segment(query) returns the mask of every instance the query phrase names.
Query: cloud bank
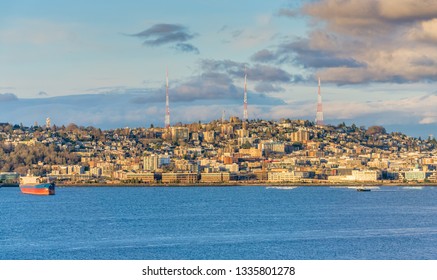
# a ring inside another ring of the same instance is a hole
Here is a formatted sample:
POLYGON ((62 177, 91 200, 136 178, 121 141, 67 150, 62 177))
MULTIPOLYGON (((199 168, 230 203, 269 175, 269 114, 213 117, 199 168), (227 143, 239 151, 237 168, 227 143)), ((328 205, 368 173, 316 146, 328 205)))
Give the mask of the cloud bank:
POLYGON ((297 14, 303 14, 309 18, 313 27, 306 37, 296 38, 283 42, 272 48, 260 50, 251 57, 252 61, 278 64, 289 63, 315 72, 325 81, 341 84, 358 84, 376 82, 401 83, 431 81, 437 81, 437 50, 434 46, 437 42, 437 2, 428 0, 423 1, 407 0, 370 0, 366 1, 356 0, 321 0, 306 3, 299 10, 283 9, 279 10, 280 15, 293 17, 297 14))
POLYGON ((293 75, 282 69, 276 66, 259 63, 252 64, 236 62, 231 60, 221 60, 205 59, 200 61, 200 70, 209 75, 215 73, 219 73, 222 75, 226 75, 231 79, 243 79, 246 74, 249 83, 255 83, 255 90, 261 93, 265 93, 278 92, 283 90, 282 85, 293 82, 295 83, 304 80, 303 76, 299 75, 293 75))
MULTIPOLYGON (((0 122, 20 123, 31 125, 35 122, 44 123, 46 117, 50 117, 55 125, 66 125, 70 123, 75 123, 79 125, 100 127, 104 129, 122 127, 147 127, 152 123, 157 126, 163 126, 165 111, 165 89, 151 90, 127 88, 123 89, 118 88, 109 93, 75 95, 44 98, 22 99, 12 94, 0 94, 0 122)), ((432 134, 437 135, 437 114, 435 110, 437 103, 437 94, 428 94, 395 100, 375 101, 367 102, 327 100, 324 104, 325 119, 327 123, 336 124, 344 121, 350 124, 364 125, 368 126, 376 124, 399 129, 404 133, 425 136, 432 134)), ((170 88, 170 104, 172 124, 179 122, 187 123, 201 121, 205 122, 221 118, 222 111, 226 109, 226 116, 242 116, 243 109, 242 94, 242 88, 236 87, 227 95, 221 96, 217 93, 223 89, 216 85, 211 86, 218 92, 211 92, 207 98, 202 94, 202 88, 199 88, 198 93, 191 94, 189 86, 198 81, 194 79, 180 85, 170 88)), ((282 118, 303 119, 314 120, 316 107, 313 99, 291 102, 287 104, 280 99, 275 99, 259 93, 249 93, 249 119, 257 118, 278 120, 282 118)))
POLYGON ((0 102, 7 102, 14 101, 18 100, 17 96, 15 94, 11 93, 0 93, 0 102))

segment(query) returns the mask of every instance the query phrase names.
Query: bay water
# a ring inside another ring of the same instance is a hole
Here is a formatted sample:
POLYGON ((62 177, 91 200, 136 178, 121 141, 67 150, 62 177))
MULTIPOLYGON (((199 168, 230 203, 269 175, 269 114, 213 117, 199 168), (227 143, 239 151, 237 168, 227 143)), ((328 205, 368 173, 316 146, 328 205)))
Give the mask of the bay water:
POLYGON ((24 260, 75 260, 110 260, 163 259, 167 260, 204 259, 249 259, 356 260, 405 259, 410 260, 437 259, 437 187, 414 188, 398 187, 381 187, 368 192, 358 192, 354 189, 334 187, 302 187, 291 189, 262 187, 57 187, 55 196, 38 196, 21 194, 19 188, 0 188, 0 259, 24 260))

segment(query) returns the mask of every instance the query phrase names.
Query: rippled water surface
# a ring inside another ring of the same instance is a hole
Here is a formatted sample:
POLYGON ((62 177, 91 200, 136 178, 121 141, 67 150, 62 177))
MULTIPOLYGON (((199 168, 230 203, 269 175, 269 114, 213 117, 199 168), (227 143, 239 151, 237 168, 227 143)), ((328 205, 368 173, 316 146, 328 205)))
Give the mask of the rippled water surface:
POLYGON ((353 188, 303 187, 288 190, 260 187, 97 187, 57 188, 55 196, 37 196, 21 194, 18 188, 0 188, 0 259, 231 259, 437 259, 437 188, 412 189, 401 187, 383 187, 367 192, 357 192, 353 188))

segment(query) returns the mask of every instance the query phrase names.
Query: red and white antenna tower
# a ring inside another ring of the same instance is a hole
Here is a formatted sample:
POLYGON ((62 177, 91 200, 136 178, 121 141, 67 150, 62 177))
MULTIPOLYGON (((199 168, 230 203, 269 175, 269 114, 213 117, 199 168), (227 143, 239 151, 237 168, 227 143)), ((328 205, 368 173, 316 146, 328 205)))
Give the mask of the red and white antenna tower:
POLYGON ((168 67, 166 70, 166 107, 165 124, 165 128, 169 128, 170 126, 170 117, 169 100, 169 95, 168 90, 169 86, 168 77, 168 67))
POLYGON ((325 125, 324 124, 323 115, 322 101, 321 92, 321 85, 320 76, 318 79, 318 101, 317 106, 316 121, 316 125, 321 126, 325 125))
POLYGON ((246 67, 245 69, 244 86, 244 107, 243 120, 246 121, 248 120, 247 103, 247 78, 246 67))

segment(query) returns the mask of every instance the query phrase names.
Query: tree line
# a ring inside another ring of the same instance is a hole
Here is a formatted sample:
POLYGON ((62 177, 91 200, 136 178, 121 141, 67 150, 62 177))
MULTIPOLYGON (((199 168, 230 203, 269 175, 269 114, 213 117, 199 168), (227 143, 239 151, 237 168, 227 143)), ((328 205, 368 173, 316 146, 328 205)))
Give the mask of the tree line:
POLYGON ((66 150, 62 151, 53 144, 47 146, 41 143, 36 143, 32 145, 17 144, 16 146, 4 143, 0 143, 0 171, 5 172, 17 172, 21 174, 26 174, 29 170, 36 175, 42 175, 49 171, 49 167, 45 165, 57 165, 76 164, 80 162, 80 157, 77 155, 66 150))

